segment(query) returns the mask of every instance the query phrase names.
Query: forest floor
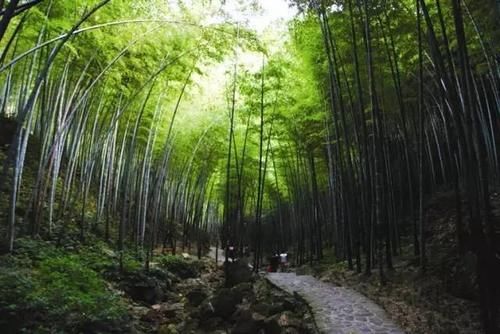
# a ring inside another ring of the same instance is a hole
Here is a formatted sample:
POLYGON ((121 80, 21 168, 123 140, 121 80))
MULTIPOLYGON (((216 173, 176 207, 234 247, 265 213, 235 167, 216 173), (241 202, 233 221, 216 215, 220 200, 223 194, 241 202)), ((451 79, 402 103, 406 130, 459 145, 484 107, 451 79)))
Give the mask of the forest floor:
MULTIPOLYGON (((152 266, 147 270, 132 252, 125 255, 123 270, 118 267, 118 255, 105 243, 93 240, 87 244, 79 243, 60 245, 51 242, 20 238, 13 254, 0 255, 0 327, 3 333, 111 333, 146 334, 152 333, 167 334, 246 334, 251 333, 284 334, 316 334, 315 324, 306 304, 300 299, 276 288, 263 278, 252 274, 248 267, 227 268, 215 264, 211 258, 205 257, 198 259, 185 253, 181 256, 158 254, 152 266)), ((240 266, 236 262, 230 266, 240 266)))
MULTIPOLYGON (((311 267, 306 266, 298 269, 298 272, 310 273, 323 281, 345 287, 349 287, 363 294, 384 308, 394 321, 408 333, 417 334, 463 333, 465 334, 482 333, 481 326, 476 273, 476 259, 474 253, 466 252, 463 256, 459 256, 455 244, 455 225, 456 213, 453 208, 453 196, 449 193, 440 193, 432 198, 427 205, 426 218, 428 223, 426 232, 427 244, 427 268, 423 274, 418 265, 418 258, 414 256, 412 246, 402 247, 400 256, 394 256, 394 270, 388 270, 384 268, 385 284, 381 284, 379 270, 373 270, 370 276, 349 270, 346 262, 336 263, 333 258, 327 256, 320 263, 311 267)), ((492 199, 493 213, 497 215, 500 204, 495 194, 492 199)))

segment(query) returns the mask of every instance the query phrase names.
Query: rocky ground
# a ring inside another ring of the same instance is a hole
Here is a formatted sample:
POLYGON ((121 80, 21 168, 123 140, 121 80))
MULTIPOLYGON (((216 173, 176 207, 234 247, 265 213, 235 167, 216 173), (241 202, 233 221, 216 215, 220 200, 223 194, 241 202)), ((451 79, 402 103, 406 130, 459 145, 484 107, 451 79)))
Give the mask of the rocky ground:
POLYGON ((192 333, 207 333, 220 334, 224 333, 239 334, 259 333, 266 334, 281 334, 316 333, 315 325, 306 305, 298 298, 274 287, 264 278, 252 275, 245 264, 231 263, 225 269, 226 273, 211 260, 203 260, 205 268, 198 278, 188 278, 174 283, 169 291, 162 296, 161 301, 151 304, 144 302, 131 304, 130 311, 133 316, 137 333, 152 333, 156 332, 161 334, 192 333))

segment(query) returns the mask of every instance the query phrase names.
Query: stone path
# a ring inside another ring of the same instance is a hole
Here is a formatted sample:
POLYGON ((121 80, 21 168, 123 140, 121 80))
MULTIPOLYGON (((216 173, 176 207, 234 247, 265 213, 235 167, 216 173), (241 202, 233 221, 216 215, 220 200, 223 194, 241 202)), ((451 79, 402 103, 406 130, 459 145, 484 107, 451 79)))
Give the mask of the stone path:
MULTIPOLYGON (((218 259, 218 264, 223 264, 225 259, 224 252, 223 250, 219 249, 218 252, 218 256, 217 261, 218 259)), ((214 260, 216 259, 216 248, 215 246, 211 246, 208 254, 207 255, 214 260)))
POLYGON ((355 291, 347 288, 334 286, 307 275, 297 275, 294 273, 268 273, 267 278, 270 282, 288 292, 293 294, 295 292, 301 296, 310 306, 320 333, 337 334, 403 334, 404 332, 389 319, 384 310, 366 297, 355 291))

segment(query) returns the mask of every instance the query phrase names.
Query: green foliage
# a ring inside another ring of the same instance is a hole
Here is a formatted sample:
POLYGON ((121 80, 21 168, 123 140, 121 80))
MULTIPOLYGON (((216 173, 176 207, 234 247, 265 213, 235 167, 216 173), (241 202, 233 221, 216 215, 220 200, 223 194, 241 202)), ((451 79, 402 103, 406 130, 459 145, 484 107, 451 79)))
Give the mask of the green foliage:
POLYGON ((36 263, 44 259, 52 257, 59 256, 62 252, 51 242, 38 239, 25 238, 21 238, 16 241, 16 246, 13 255, 16 255, 12 259, 19 262, 26 261, 25 264, 29 262, 36 263))
POLYGON ((98 257, 96 252, 83 252, 79 255, 66 253, 53 247, 37 241, 28 242, 23 240, 16 256, 5 256, 1 258, 0 279, 0 326, 4 327, 13 332, 24 330, 43 331, 38 326, 42 323, 49 327, 46 331, 55 330, 63 330, 67 332, 80 332, 92 327, 115 323, 125 319, 126 315, 126 309, 119 296, 109 290, 101 276, 94 269, 106 267, 111 264, 104 256, 98 257), (31 255, 35 260, 27 261, 31 255))
POLYGON ((179 256, 171 255, 163 255, 158 258, 159 265, 183 279, 188 278, 193 278, 199 276, 200 266, 199 261, 189 260, 185 259, 179 256))
POLYGON ((83 247, 79 250, 79 256, 82 263, 86 268, 89 268, 98 273, 104 273, 114 266, 116 266, 118 260, 115 255, 104 242, 98 242, 89 246, 83 247))
MULTIPOLYGON (((91 245, 87 245, 83 246, 78 249, 78 255, 81 262, 84 267, 89 268, 107 278, 112 277, 119 271, 119 254, 109 248, 109 245, 101 241, 97 241, 91 245)), ((131 250, 127 251, 123 251, 122 257, 123 271, 129 273, 142 270, 143 264, 137 254, 131 250)))
MULTIPOLYGON (((29 269, 17 269, 14 267, 5 267, 0 268, 0 314, 7 316, 14 316, 18 312, 28 309, 31 302, 29 291, 32 291, 34 287, 34 283, 29 269)), ((5 317, 0 317, 1 319, 5 317)))
POLYGON ((49 258, 41 262, 39 268, 35 271, 34 278, 36 286, 29 295, 34 304, 47 311, 48 316, 56 319, 65 318, 70 326, 72 321, 79 323, 112 320, 124 316, 124 308, 117 297, 106 289, 105 283, 96 272, 83 266, 78 256, 74 255, 49 258))
POLYGON ((132 272, 137 270, 141 268, 143 266, 142 265, 141 261, 137 259, 137 257, 130 252, 124 252, 122 262, 123 260, 123 267, 124 271, 127 271, 132 272))

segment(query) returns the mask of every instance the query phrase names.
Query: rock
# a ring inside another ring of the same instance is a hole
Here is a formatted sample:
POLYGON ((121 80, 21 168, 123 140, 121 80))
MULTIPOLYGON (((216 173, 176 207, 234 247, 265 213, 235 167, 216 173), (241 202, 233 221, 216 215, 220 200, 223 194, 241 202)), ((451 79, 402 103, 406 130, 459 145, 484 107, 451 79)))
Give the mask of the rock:
POLYGON ((167 261, 161 262, 159 263, 169 271, 177 276, 181 279, 195 278, 200 276, 200 266, 198 261, 183 259, 185 258, 174 258, 167 261))
POLYGON ((254 305, 253 308, 255 311, 260 313, 266 316, 270 316, 272 315, 271 308, 271 304, 263 302, 262 302, 254 305))
POLYGON ((123 321, 117 320, 109 320, 97 321, 89 323, 84 326, 80 329, 82 333, 107 333, 111 334, 128 333, 132 333, 133 328, 129 325, 125 319, 121 320, 123 321))
POLYGON ((178 333, 183 334, 188 332, 186 326, 187 326, 187 322, 186 322, 188 319, 185 319, 186 321, 184 321, 179 322, 175 323, 175 327, 178 333))
MULTIPOLYGON (((231 334, 240 334, 257 333, 261 330, 265 328, 265 317, 257 313, 247 312, 247 310, 241 312, 235 326, 231 332, 231 334)), ((267 334, 267 330, 265 333, 267 334)))
POLYGON ((239 321, 237 320, 251 318, 252 314, 252 312, 250 309, 250 305, 238 305, 237 310, 233 313, 232 318, 232 320, 239 321))
POLYGON ((281 302, 273 303, 262 302, 255 304, 254 309, 254 310, 266 316, 267 317, 280 313, 286 310, 286 308, 282 305, 285 305, 281 302))
POLYGON ((137 285, 130 287, 128 292, 132 299, 145 302, 149 304, 153 304, 158 302, 163 299, 163 293, 160 287, 156 285, 149 285, 147 282, 143 285, 137 285))
POLYGON ((264 320, 264 325, 265 333, 268 334, 280 334, 281 332, 280 318, 280 316, 272 316, 274 317, 269 317, 264 320))
POLYGON ((182 298, 183 297, 178 294, 179 293, 175 293, 171 291, 167 291, 164 298, 165 300, 172 304, 180 302, 182 298))
POLYGON ((120 284, 123 290, 134 300, 144 302, 151 305, 156 304, 162 301, 164 297, 164 291, 168 289, 167 281, 161 281, 154 277, 149 276, 143 272, 132 272, 124 275, 120 284))
POLYGON ((204 284, 200 278, 187 278, 182 281, 182 285, 189 286, 195 286, 199 287, 200 286, 204 286, 204 284))
POLYGON ((247 298, 253 295, 253 287, 251 283, 249 282, 242 282, 244 283, 240 283, 235 286, 231 288, 232 292, 243 298, 247 298))
POLYGON ((211 302, 207 301, 201 303, 199 307, 193 312, 192 311, 192 316, 197 317, 200 319, 208 319, 214 317, 215 317, 215 311, 211 302))
MULTIPOLYGON (((301 321, 295 317, 297 316, 293 313, 289 311, 286 311, 279 314, 276 314, 270 317, 266 318, 266 325, 268 325, 269 332, 272 333, 271 329, 275 329, 276 325, 281 328, 288 327, 293 327, 299 329, 303 326, 301 326, 301 321)), ((267 329, 266 332, 267 334, 267 329)))
POLYGON ((165 325, 160 327, 158 331, 158 334, 177 334, 179 333, 177 330, 176 326, 172 324, 168 324, 170 325, 165 325))
POLYGON ((184 309, 184 304, 180 303, 177 303, 173 304, 162 304, 162 306, 160 310, 166 317, 171 318, 179 318, 182 313, 183 313, 184 309))
POLYGON ((227 319, 233 314, 236 309, 237 304, 241 302, 242 296, 229 289, 224 288, 219 290, 217 294, 212 298, 210 302, 214 310, 214 314, 222 318, 227 319))
MULTIPOLYGON (((223 325, 223 319, 219 317, 212 317, 210 318, 201 318, 200 321, 201 328, 202 328, 207 331, 215 331, 215 330, 223 325)), ((224 333, 226 333, 225 330, 224 333)))
POLYGON ((150 309, 148 312, 141 317, 141 320, 147 322, 154 323, 158 324, 158 323, 162 322, 163 318, 162 314, 158 311, 153 309, 150 309))
POLYGON ((132 314, 133 314, 139 317, 140 318, 149 312, 149 308, 142 306, 133 306, 129 308, 132 314))
POLYGON ((166 275, 168 279, 172 284, 176 284, 180 282, 181 281, 179 277, 173 273, 168 271, 166 271, 166 275))
POLYGON ((281 303, 282 305, 283 310, 295 312, 298 308, 299 306, 296 299, 289 297, 285 297, 281 303))
POLYGON ((196 288, 186 294, 186 297, 188 301, 191 305, 198 305, 204 301, 208 296, 207 292, 200 288, 196 288))
POLYGON ((225 283, 226 287, 232 287, 241 283, 248 282, 253 282, 253 276, 251 271, 248 265, 245 261, 237 261, 235 262, 225 262, 224 265, 225 279, 225 283))

